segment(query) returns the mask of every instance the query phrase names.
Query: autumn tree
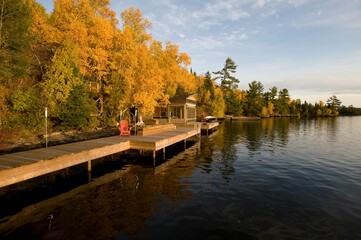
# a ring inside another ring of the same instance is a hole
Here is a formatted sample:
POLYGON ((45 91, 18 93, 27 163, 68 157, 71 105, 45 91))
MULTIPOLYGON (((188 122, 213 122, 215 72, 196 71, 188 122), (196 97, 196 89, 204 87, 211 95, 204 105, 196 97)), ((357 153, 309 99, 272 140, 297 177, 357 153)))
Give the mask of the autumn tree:
POLYGON ((64 46, 58 48, 53 57, 50 63, 47 65, 43 83, 41 84, 43 91, 43 96, 45 101, 45 105, 49 108, 49 112, 53 118, 59 118, 63 111, 67 100, 69 98, 70 94, 74 87, 78 86, 83 84, 82 77, 79 72, 79 58, 75 47, 71 40, 66 41, 68 42, 64 42, 64 46))
POLYGON ((55 27, 61 31, 63 35, 63 39, 71 39, 79 56, 79 71, 85 82, 92 82, 99 85, 96 97, 96 99, 99 104, 99 112, 101 116, 104 111, 104 102, 107 94, 104 90, 109 81, 111 72, 115 67, 113 59, 112 52, 114 45, 114 34, 116 31, 117 20, 113 11, 109 9, 109 0, 92 1, 90 0, 79 1, 65 0, 58 0, 54 2, 54 11, 52 15, 52 19, 55 27))
POLYGON ((152 113, 159 100, 164 98, 164 84, 162 80, 162 72, 157 62, 148 48, 148 42, 151 36, 147 37, 145 36, 146 30, 149 26, 148 21, 142 18, 140 11, 131 8, 131 9, 122 14, 123 30, 119 34, 116 46, 117 51, 114 59, 117 66, 115 78, 112 79, 112 85, 117 86, 122 94, 118 100, 118 109, 123 109, 131 107, 141 107, 143 115, 152 113), (137 34, 143 34, 143 37, 139 38, 137 34))
POLYGON ((168 41, 163 49, 162 43, 158 41, 153 41, 150 47, 150 51, 155 58, 158 64, 162 71, 162 75, 163 81, 165 85, 165 96, 169 98, 177 94, 188 93, 194 93, 196 89, 195 77, 192 73, 188 72, 188 66, 190 65, 191 61, 190 57, 185 53, 179 52, 179 46, 172 43, 168 41))
POLYGON ((132 29, 132 38, 134 41, 136 45, 140 45, 144 44, 148 42, 152 39, 151 35, 146 31, 152 27, 152 26, 151 22, 143 17, 143 16, 140 10, 132 7, 128 8, 130 9, 124 10, 121 14, 121 19, 123 27, 127 27, 131 29, 132 29))
POLYGON ((42 81, 44 76, 46 72, 46 66, 50 64, 50 62, 54 55, 56 51, 61 45, 63 38, 62 34, 57 28, 53 26, 50 15, 46 12, 44 7, 39 4, 34 0, 31 4, 31 9, 33 20, 31 27, 31 32, 33 39, 33 41, 30 47, 31 69, 31 73, 30 75, 37 83, 42 81))

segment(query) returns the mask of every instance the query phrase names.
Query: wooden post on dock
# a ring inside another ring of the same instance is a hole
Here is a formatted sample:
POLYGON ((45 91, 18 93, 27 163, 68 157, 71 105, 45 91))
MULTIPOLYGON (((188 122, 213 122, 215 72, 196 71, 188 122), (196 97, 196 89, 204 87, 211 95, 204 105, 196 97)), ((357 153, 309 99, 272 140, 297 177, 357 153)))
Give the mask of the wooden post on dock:
POLYGON ((165 160, 165 148, 163 148, 163 160, 165 160))
POLYGON ((186 139, 184 139, 184 149, 186 149, 186 139))
POLYGON ((47 107, 45 107, 45 146, 47 149, 48 145, 48 127, 47 120, 48 114, 47 107))
POLYGON ((156 164, 156 151, 153 151, 153 166, 157 165, 156 164))
POLYGON ((88 160, 87 164, 88 174, 88 182, 91 182, 91 160, 88 160))

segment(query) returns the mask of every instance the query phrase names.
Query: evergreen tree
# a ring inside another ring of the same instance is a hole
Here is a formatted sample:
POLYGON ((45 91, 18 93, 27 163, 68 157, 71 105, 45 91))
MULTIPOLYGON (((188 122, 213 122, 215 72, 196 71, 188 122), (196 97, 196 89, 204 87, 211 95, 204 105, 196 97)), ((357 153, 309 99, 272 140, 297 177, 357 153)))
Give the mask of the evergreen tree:
POLYGON ((245 111, 248 116, 261 116, 262 107, 264 106, 263 91, 264 88, 261 82, 257 81, 253 81, 247 85, 249 85, 249 90, 247 90, 246 102, 245 111))
POLYGON ((278 94, 277 105, 276 109, 281 116, 285 116, 289 115, 290 111, 289 112, 290 97, 288 89, 284 88, 285 89, 280 90, 278 94))
POLYGON ((236 77, 232 76, 231 74, 236 72, 237 65, 234 62, 231 58, 227 58, 223 69, 219 71, 215 72, 212 73, 216 75, 215 79, 219 79, 221 80, 221 84, 220 86, 223 92, 224 97, 226 106, 226 114, 233 115, 240 115, 242 112, 242 105, 240 100, 235 92, 237 90, 239 81, 236 77))
POLYGON ((341 105, 342 102, 334 95, 332 96, 327 100, 327 104, 328 106, 332 111, 332 115, 337 116, 339 113, 339 109, 341 105))
POLYGON ((235 63, 231 58, 227 58, 225 64, 224 68, 222 70, 215 72, 212 73, 216 75, 215 79, 220 79, 221 81, 221 87, 224 92, 229 92, 229 91, 237 89, 238 87, 239 80, 235 77, 230 74, 237 72, 236 71, 237 66, 235 63))
POLYGON ((206 91, 207 89, 210 93, 211 100, 214 100, 215 96, 214 85, 212 78, 211 80, 211 75, 209 71, 205 74, 204 83, 204 87, 206 91))
POLYGON ((89 128, 90 115, 92 111, 96 109, 90 98, 88 93, 86 89, 83 85, 79 85, 74 87, 70 93, 70 95, 65 104, 64 108, 59 117, 61 129, 71 129, 84 130, 89 128))

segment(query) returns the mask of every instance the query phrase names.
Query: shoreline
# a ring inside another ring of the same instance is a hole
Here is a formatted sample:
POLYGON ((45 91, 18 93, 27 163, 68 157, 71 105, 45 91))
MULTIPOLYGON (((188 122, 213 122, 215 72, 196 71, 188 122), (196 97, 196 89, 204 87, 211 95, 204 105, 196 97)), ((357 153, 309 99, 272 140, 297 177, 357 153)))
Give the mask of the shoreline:
MULTIPOLYGON (((52 146, 69 143, 78 142, 105 137, 114 136, 119 134, 119 130, 114 127, 112 128, 106 128, 98 130, 87 132, 74 131, 64 132, 57 132, 49 134, 48 141, 48 146, 52 146)), ((8 142, 4 142, 0 143, 0 155, 12 153, 41 148, 45 148, 45 140, 44 135, 37 135, 39 136, 34 135, 34 136, 26 138, 21 139, 17 142, 15 136, 14 139, 9 139, 8 142)), ((7 136, 3 137, 6 138, 7 136)))

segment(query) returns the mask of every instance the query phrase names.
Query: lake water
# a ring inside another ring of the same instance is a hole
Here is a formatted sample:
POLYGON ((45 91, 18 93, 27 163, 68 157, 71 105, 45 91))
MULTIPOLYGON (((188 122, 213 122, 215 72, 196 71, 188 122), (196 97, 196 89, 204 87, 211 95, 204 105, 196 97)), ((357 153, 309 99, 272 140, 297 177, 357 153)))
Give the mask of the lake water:
POLYGON ((119 156, 114 160, 108 159, 102 160, 96 165, 90 182, 82 169, 71 168, 69 175, 61 172, 2 190, 0 197, 0 233, 4 239, 207 239, 211 240, 224 239, 361 239, 361 117, 340 117, 310 120, 292 118, 268 119, 250 122, 226 121, 221 124, 218 131, 209 136, 202 136, 201 143, 191 143, 185 151, 181 151, 181 146, 167 150, 167 162, 159 162, 162 156, 158 156, 158 165, 153 167, 151 157, 119 156))

